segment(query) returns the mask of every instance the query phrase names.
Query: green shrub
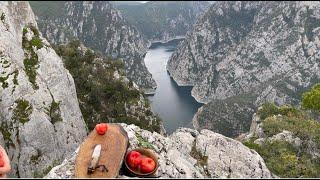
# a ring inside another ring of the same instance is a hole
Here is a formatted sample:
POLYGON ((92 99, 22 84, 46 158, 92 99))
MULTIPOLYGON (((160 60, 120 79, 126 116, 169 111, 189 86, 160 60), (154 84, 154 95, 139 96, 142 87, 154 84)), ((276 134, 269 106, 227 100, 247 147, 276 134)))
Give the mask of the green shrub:
POLYGON ((292 117, 299 117, 303 116, 303 113, 301 111, 294 107, 290 105, 284 105, 279 107, 274 104, 275 103, 269 103, 269 102, 262 105, 262 110, 261 108, 258 112, 258 114, 262 120, 267 119, 265 118, 270 117, 274 115, 282 115, 292 117))
POLYGON ((54 98, 53 100, 50 107, 50 115, 51 121, 54 125, 57 122, 62 121, 63 121, 63 120, 60 113, 60 102, 58 102, 58 103, 54 101, 54 98))
POLYGON ((272 136, 281 132, 284 130, 290 131, 294 133, 294 135, 298 137, 303 140, 314 140, 317 144, 317 145, 320 149, 320 122, 313 120, 308 120, 303 118, 291 117, 284 116, 282 117, 272 117, 266 118, 263 122, 262 126, 265 133, 268 137, 272 136))
POLYGON ((254 141, 257 138, 252 138, 243 144, 246 146, 257 151, 265 161, 267 166, 272 172, 281 177, 288 178, 295 178, 302 177, 306 178, 315 177, 319 177, 320 171, 320 158, 312 158, 309 152, 308 147, 310 142, 315 142, 316 148, 320 148, 320 122, 308 118, 303 111, 297 109, 291 106, 286 105, 284 106, 278 107, 270 103, 263 106, 263 107, 259 112, 259 114, 263 120, 261 125, 263 130, 267 137, 271 137, 286 130, 292 132, 294 136, 300 138, 302 142, 301 146, 297 147, 294 146, 288 142, 282 141, 275 141, 271 142, 268 140, 261 145, 255 144, 254 141), (273 115, 281 114, 283 116, 273 116, 273 115))
POLYGON ((302 107, 306 109, 314 110, 320 112, 320 84, 317 84, 313 86, 310 91, 305 92, 302 97, 302 107))
POLYGON ((262 120, 272 115, 276 115, 280 113, 280 112, 277 106, 273 103, 265 103, 264 105, 263 103, 262 109, 257 112, 259 113, 257 113, 260 117, 262 120))
POLYGON ((32 47, 34 46, 38 49, 42 48, 43 46, 43 44, 41 38, 39 37, 39 33, 35 26, 29 25, 27 25, 29 26, 23 28, 22 44, 23 50, 24 48, 25 56, 24 63, 25 71, 34 89, 38 89, 39 88, 36 82, 36 75, 37 75, 36 71, 38 68, 39 63, 38 56, 34 51, 32 47), (28 31, 29 28, 34 34, 34 37, 30 40, 32 41, 28 41, 26 37, 26 34, 28 31))
POLYGON ((320 169, 319 159, 312 159, 309 154, 294 147, 290 143, 283 141, 275 141, 273 142, 267 142, 261 146, 255 145, 260 147, 258 148, 254 148, 262 157, 265 160, 266 164, 270 171, 283 178, 297 178, 302 177, 306 178, 319 177, 320 169))
POLYGON ((135 134, 136 136, 139 144, 137 145, 142 148, 154 149, 154 146, 146 140, 139 134, 135 133, 137 134, 135 134))
POLYGON ((33 37, 30 43, 31 43, 31 46, 34 46, 38 48, 36 49, 41 49, 43 46, 42 40, 38 37, 33 37))

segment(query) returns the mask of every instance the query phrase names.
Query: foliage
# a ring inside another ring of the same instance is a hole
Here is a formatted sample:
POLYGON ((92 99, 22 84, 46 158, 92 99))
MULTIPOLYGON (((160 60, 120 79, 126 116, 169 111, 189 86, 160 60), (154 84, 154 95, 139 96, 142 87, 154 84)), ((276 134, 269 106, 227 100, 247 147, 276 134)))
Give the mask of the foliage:
POLYGON ((296 136, 300 138, 301 140, 306 141, 310 140, 314 141, 317 145, 318 148, 320 148, 320 122, 314 120, 310 120, 302 118, 292 117, 282 116, 284 117, 272 117, 266 118, 263 122, 262 126, 264 131, 267 136, 272 136, 283 131, 284 130, 290 131, 296 136))
POLYGON ((7 83, 8 76, 4 77, 0 77, 0 81, 2 84, 2 88, 4 89, 8 87, 8 81, 7 83))
POLYGON ((294 107, 290 105, 284 105, 280 107, 277 106, 273 103, 267 102, 262 105, 262 109, 259 110, 257 114, 259 115, 262 120, 267 118, 268 117, 275 115, 279 115, 294 116, 298 116, 302 115, 302 112, 298 110, 294 107))
POLYGON ((36 71, 38 68, 39 63, 38 56, 32 47, 37 47, 35 48, 39 49, 43 47, 43 44, 41 38, 39 37, 39 33, 35 26, 30 25, 26 26, 28 27, 23 28, 22 45, 23 48, 25 53, 25 58, 23 62, 24 63, 25 71, 29 79, 29 80, 32 84, 34 89, 38 89, 39 88, 37 84, 36 83, 36 71), (30 41, 27 39, 26 34, 27 34, 29 30, 33 32, 34 35, 30 41))
POLYGON ((320 112, 320 84, 317 84, 313 86, 311 90, 304 93, 302 99, 302 107, 308 109, 314 110, 320 112))
POLYGON ((15 147, 15 146, 12 139, 11 140, 11 135, 12 135, 10 131, 13 129, 13 125, 12 122, 4 122, 2 120, 0 127, 0 131, 3 136, 3 138, 5 142, 6 147, 9 148, 10 146, 15 147), (7 124, 9 123, 9 125, 7 124))
POLYGON ((254 143, 255 137, 243 143, 248 147, 257 151, 265 161, 267 166, 272 172, 281 177, 286 178, 290 177, 294 178, 305 177, 303 178, 319 177, 320 171, 320 158, 314 157, 310 154, 310 143, 314 143, 318 150, 320 147, 320 122, 309 118, 308 114, 305 112, 289 105, 286 105, 279 107, 271 103, 266 103, 258 113, 262 120, 261 126, 266 137, 265 142, 260 145, 254 143), (280 140, 270 140, 269 138, 284 131, 284 130, 292 132, 294 137, 298 137, 301 141, 301 146, 295 146, 288 142, 280 140), (273 116, 275 115, 281 115, 279 116, 273 116))
POLYGON ((139 134, 135 133, 137 134, 135 134, 139 143, 138 146, 143 148, 154 149, 154 146, 146 140, 139 134))
POLYGON ((29 116, 32 112, 33 108, 32 107, 27 100, 19 99, 17 100, 16 101, 17 105, 13 111, 13 120, 18 121, 23 124, 29 121, 29 116))
POLYGON ((54 101, 54 100, 53 98, 50 108, 50 115, 51 121, 53 124, 59 121, 62 121, 63 120, 61 116, 59 106, 60 106, 60 102, 58 102, 58 103, 54 101))
POLYGON ((76 40, 66 45, 62 45, 54 47, 58 55, 62 57, 65 66, 73 76, 75 83, 81 111, 89 130, 94 129, 96 123, 104 122, 131 123, 141 127, 141 128, 159 132, 160 126, 158 121, 152 123, 144 116, 129 116, 126 110, 126 106, 130 106, 139 101, 141 93, 136 89, 122 81, 120 77, 120 79, 113 78, 116 71, 123 71, 123 62, 115 59, 102 57, 89 49, 85 51, 79 50, 80 42, 76 40))
POLYGON ((266 164, 270 171, 283 178, 297 178, 301 177, 305 178, 318 177, 320 170, 320 159, 312 159, 309 154, 298 149, 291 144, 287 142, 283 141, 275 141, 271 142, 267 141, 261 146, 250 141, 243 144, 247 146, 252 149, 255 149, 262 157, 265 160, 266 164))

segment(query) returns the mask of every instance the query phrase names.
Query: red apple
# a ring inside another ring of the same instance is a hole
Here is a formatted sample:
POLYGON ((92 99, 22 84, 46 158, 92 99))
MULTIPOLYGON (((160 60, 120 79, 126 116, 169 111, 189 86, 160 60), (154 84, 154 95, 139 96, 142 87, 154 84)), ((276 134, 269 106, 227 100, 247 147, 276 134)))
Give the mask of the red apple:
POLYGON ((142 158, 140 157, 142 157, 140 153, 136 151, 132 151, 128 154, 127 159, 127 163, 131 168, 136 169, 140 164, 142 160, 142 158))
POLYGON ((97 124, 95 128, 97 133, 100 135, 104 135, 108 128, 107 123, 99 123, 101 124, 97 124))
POLYGON ((140 169, 142 173, 149 173, 153 171, 155 169, 156 165, 155 161, 152 159, 148 157, 144 157, 146 158, 143 158, 140 165, 140 169))

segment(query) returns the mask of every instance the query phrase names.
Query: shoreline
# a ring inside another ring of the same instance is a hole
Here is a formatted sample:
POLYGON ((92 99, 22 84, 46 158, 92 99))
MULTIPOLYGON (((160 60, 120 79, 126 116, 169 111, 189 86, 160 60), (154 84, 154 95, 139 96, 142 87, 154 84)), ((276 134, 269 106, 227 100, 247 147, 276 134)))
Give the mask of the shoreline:
POLYGON ((151 41, 151 44, 156 43, 167 43, 171 41, 176 40, 185 39, 185 36, 176 36, 167 40, 155 40, 151 41))
MULTIPOLYGON (((158 43, 165 44, 175 40, 180 40, 185 38, 185 36, 176 36, 173 38, 168 39, 170 40, 159 40, 149 41, 148 48, 148 49, 147 52, 153 44, 158 43)), ((157 85, 155 88, 151 90, 151 89, 146 90, 145 89, 144 94, 148 96, 152 96, 156 94, 157 85)), ((170 74, 169 72, 169 76, 171 77, 170 74)), ((150 71, 149 73, 151 73, 150 71)), ((168 73, 168 70, 167 71, 168 73)))
POLYGON ((192 87, 192 89, 190 93, 191 95, 195 100, 196 101, 199 103, 204 105, 209 103, 210 102, 202 101, 193 93, 192 92, 194 86, 193 84, 181 83, 177 82, 173 76, 171 74, 168 69, 168 68, 166 69, 168 74, 173 81, 180 87, 192 87))
POLYGON ((185 39, 185 36, 176 36, 167 40, 153 40, 149 41, 148 46, 148 48, 149 50, 152 45, 153 44, 158 43, 165 44, 175 40, 178 40, 185 39))

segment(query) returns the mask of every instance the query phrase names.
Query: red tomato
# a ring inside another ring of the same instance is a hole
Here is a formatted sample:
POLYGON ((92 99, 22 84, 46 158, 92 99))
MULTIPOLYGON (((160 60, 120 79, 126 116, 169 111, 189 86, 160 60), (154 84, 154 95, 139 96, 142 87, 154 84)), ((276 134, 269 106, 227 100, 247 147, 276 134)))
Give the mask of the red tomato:
POLYGON ((155 169, 156 165, 154 160, 148 157, 144 158, 143 158, 140 165, 140 169, 142 173, 147 173, 151 172, 155 169))
POLYGON ((0 167, 4 167, 4 162, 3 158, 0 158, 0 167))
POLYGON ((95 128, 97 133, 100 135, 104 135, 108 128, 107 123, 99 123, 101 124, 97 124, 95 128))
POLYGON ((142 157, 140 153, 136 151, 132 151, 128 154, 127 159, 127 163, 131 168, 136 169, 140 164, 142 160, 142 158, 140 157, 142 157))

